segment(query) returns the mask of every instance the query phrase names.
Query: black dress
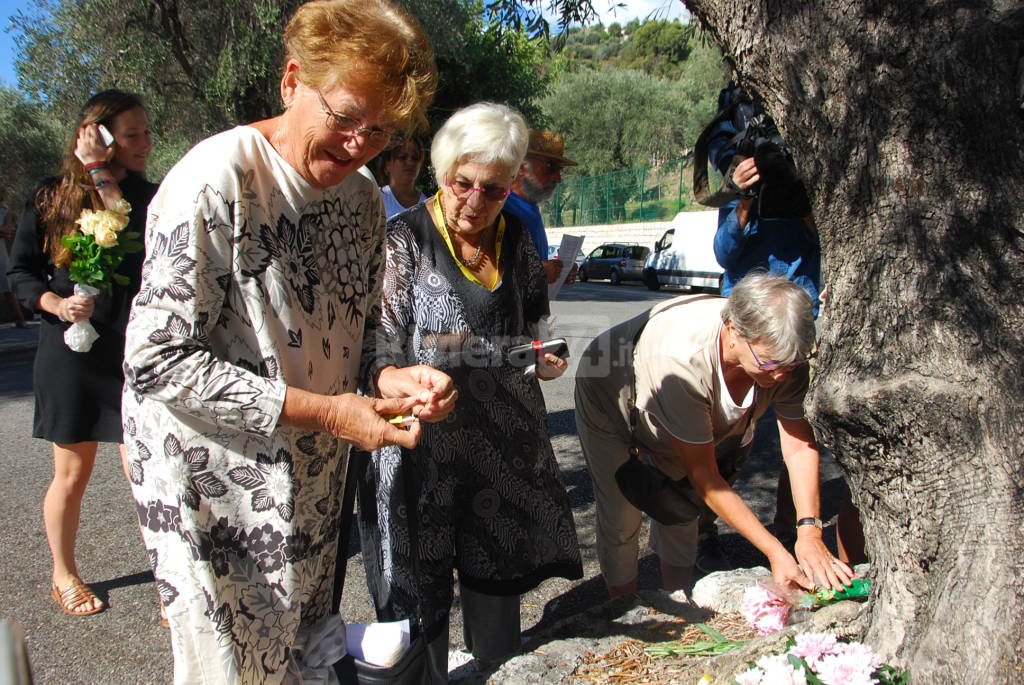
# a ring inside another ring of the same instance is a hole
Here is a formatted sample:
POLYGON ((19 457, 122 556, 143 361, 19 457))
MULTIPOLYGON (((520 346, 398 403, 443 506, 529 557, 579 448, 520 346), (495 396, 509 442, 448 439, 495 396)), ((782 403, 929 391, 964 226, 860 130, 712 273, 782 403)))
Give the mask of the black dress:
POLYGON ((381 296, 381 319, 372 354, 363 354, 374 366, 426 364, 448 373, 459 391, 458 404, 445 421, 424 424, 421 441, 414 450, 391 446, 375 451, 360 488, 359 517, 367 579, 381 621, 417 615, 417 606, 428 630, 446 624, 453 597, 452 569, 466 587, 487 595, 508 596, 526 593, 550 577, 577 579, 583 576, 577 536, 567 494, 549 437, 546 406, 538 381, 508 363, 508 346, 529 341, 529 325, 548 313, 547 289, 541 265, 531 239, 516 217, 504 212, 506 228, 500 242, 501 283, 492 291, 466 278, 430 218, 430 201, 388 221, 385 282, 381 296), (409 502, 416 502, 415 521, 408 516, 409 502), (411 557, 411 541, 417 544, 416 558, 411 557))
MULTIPOLYGON (((131 279, 126 286, 114 285, 110 292, 102 292, 97 296, 91 322, 99 336, 88 353, 73 352, 64 342, 63 335, 70 324, 62 322, 54 315, 36 308, 40 297, 49 289, 64 298, 72 295, 74 286, 66 269, 55 268, 49 253, 43 251, 44 231, 33 200, 26 207, 12 246, 9 275, 12 290, 27 307, 37 311, 42 319, 33 375, 35 398, 33 437, 63 444, 91 441, 121 443, 122 439, 121 415, 122 367, 126 327, 133 297, 139 290, 145 251, 127 255, 117 271, 131 279)), ((147 207, 158 186, 130 172, 120 184, 125 199, 133 206, 126 230, 144 234, 147 207)))

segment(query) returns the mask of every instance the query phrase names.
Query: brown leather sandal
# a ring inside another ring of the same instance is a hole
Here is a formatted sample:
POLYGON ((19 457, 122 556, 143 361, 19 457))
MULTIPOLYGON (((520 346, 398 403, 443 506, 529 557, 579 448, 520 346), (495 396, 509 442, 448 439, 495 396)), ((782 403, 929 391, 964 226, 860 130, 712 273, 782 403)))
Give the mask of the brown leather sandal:
POLYGON ((85 616, 99 613, 105 609, 107 605, 103 604, 87 611, 75 611, 76 608, 98 599, 91 589, 78 578, 73 577, 66 588, 60 589, 54 582, 51 586, 50 596, 61 608, 66 613, 73 616, 85 616))

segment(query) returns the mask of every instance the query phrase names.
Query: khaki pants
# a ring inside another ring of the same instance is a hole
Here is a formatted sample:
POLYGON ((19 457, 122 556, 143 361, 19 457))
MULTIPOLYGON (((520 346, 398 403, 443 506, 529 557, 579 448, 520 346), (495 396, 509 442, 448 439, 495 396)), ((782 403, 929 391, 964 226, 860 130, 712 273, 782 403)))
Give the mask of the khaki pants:
MULTIPOLYGON (((621 586, 636 580, 638 573, 639 536, 643 513, 628 502, 622 494, 614 477, 615 471, 627 460, 630 443, 629 427, 621 412, 605 395, 605 389, 598 386, 602 378, 577 377, 575 396, 577 429, 582 449, 593 482, 596 505, 596 550, 603 575, 608 586, 621 586)), ((665 525, 652 520, 649 546, 662 561, 673 566, 688 567, 695 563, 698 519, 683 524, 665 525)))

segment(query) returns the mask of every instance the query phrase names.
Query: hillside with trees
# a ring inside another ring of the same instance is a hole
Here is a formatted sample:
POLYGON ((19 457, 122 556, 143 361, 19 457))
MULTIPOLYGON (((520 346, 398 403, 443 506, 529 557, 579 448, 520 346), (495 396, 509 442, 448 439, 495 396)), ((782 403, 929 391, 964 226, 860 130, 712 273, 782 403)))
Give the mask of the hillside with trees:
MULTIPOLYGON (((150 176, 157 180, 197 141, 229 127, 269 117, 280 111, 278 88, 283 57, 282 28, 302 0, 116 0, 50 0, 11 18, 19 56, 15 62, 21 91, 6 90, 0 98, 0 122, 19 121, 21 128, 5 127, 7 161, 0 173, 0 184, 14 196, 24 196, 43 175, 54 173, 79 107, 96 91, 113 87, 141 94, 147 103, 156 142, 150 164, 150 176)), ((535 100, 544 93, 550 78, 542 66, 547 57, 547 41, 529 38, 522 32, 497 30, 485 20, 482 6, 473 0, 404 0, 400 2, 419 18, 434 47, 440 74, 439 90, 429 117, 434 130, 456 109, 479 100, 498 100, 518 108, 531 120, 540 119, 535 100)))
MULTIPOLYGON (((0 92, 0 119, 3 123, 8 162, 0 172, 0 183, 12 197, 24 196, 40 178, 55 171, 78 108, 93 93, 110 86, 140 93, 147 103, 156 140, 149 176, 158 180, 191 145, 217 131, 277 114, 282 27, 301 0, 219 0, 48 0, 11 18, 19 55, 16 61, 20 89, 0 92)), ((402 0, 402 4, 419 17, 435 48, 440 75, 440 89, 429 117, 433 131, 457 108, 479 100, 502 101, 520 109, 532 125, 549 127, 564 134, 572 157, 582 163, 575 177, 652 164, 686 155, 704 121, 713 113, 717 92, 725 80, 720 53, 692 25, 674 21, 640 21, 571 29, 549 40, 496 23, 476 0, 402 0)))
POLYGON ((652 165, 687 156, 704 124, 714 115, 718 93, 727 80, 720 51, 706 40, 693 24, 660 20, 641 22, 633 20, 623 28, 616 24, 571 29, 557 39, 561 51, 553 62, 551 87, 539 103, 544 123, 564 136, 573 159, 581 163, 574 176, 589 176, 627 168, 652 165))

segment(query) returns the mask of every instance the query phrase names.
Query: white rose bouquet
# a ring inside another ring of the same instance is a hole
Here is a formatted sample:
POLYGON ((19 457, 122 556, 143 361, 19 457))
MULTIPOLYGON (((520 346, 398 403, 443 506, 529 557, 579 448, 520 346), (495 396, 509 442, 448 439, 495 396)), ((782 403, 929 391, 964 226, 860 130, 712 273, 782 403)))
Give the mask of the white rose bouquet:
MULTIPOLYGON (((121 197, 112 208, 99 210, 83 209, 77 223, 79 231, 62 237, 62 244, 71 251, 72 257, 69 267, 70 279, 75 282, 75 295, 93 296, 104 290, 109 290, 114 284, 127 285, 130 279, 116 272, 125 255, 140 251, 143 247, 137 232, 126 231, 131 205, 121 197)), ((89 321, 80 321, 72 324, 64 334, 65 341, 73 351, 88 352, 98 335, 89 321)))

